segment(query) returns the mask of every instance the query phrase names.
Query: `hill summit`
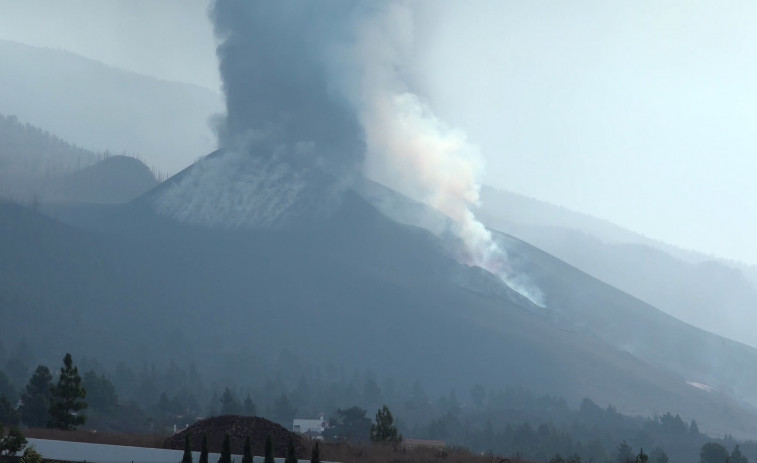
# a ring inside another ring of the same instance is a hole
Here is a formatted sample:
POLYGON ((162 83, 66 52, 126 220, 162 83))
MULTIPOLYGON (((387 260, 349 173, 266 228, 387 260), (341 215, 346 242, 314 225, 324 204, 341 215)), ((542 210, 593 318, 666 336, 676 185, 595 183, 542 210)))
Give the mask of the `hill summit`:
POLYGON ((130 201, 159 183, 149 168, 137 158, 121 155, 108 157, 97 163, 74 172, 62 178, 57 189, 57 193, 61 199, 81 202, 104 203, 124 203, 130 201))

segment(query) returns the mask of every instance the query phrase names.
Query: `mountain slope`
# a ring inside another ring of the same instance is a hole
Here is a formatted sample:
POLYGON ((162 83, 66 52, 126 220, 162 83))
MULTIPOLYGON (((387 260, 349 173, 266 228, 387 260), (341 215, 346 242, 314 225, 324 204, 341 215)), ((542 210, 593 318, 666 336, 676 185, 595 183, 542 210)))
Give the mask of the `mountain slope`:
POLYGON ((486 225, 513 235, 542 249, 611 285, 637 297, 681 320, 699 327, 753 346, 757 343, 751 329, 753 322, 757 322, 757 284, 749 279, 749 268, 693 252, 685 251, 647 238, 598 219, 505 191, 486 188, 482 192, 482 204, 478 215, 486 225))
MULTIPOLYGON (((206 347, 213 351, 233 348, 227 341, 248 333, 250 344, 262 350, 269 344, 298 342, 303 351, 355 365, 363 363, 404 376, 443 379, 445 384, 466 384, 460 377, 470 376, 489 384, 517 370, 516 383, 547 384, 552 375, 563 377, 568 385, 576 380, 569 371, 585 363, 579 358, 596 351, 591 340, 570 340, 570 335, 544 321, 543 315, 529 312, 497 297, 456 287, 449 279, 453 273, 475 271, 459 267, 441 254, 424 232, 394 225, 366 209, 358 197, 351 197, 344 206, 352 226, 349 230, 333 222, 306 232, 280 233, 220 232, 155 225, 153 238, 129 241, 120 236, 119 248, 109 245, 107 236, 83 234, 64 226, 50 236, 43 234, 16 249, 38 249, 37 253, 25 252, 27 264, 15 270, 19 286, 32 279, 36 268, 51 262, 41 276, 57 304, 75 309, 78 328, 55 336, 61 344, 74 341, 90 322, 94 333, 110 330, 115 340, 123 339, 130 328, 135 334, 115 351, 130 351, 147 318, 150 332, 160 339, 178 327, 168 321, 175 320, 187 336, 199 329, 207 332, 206 347), (564 361, 556 359, 552 349, 562 344, 564 361), (448 342, 454 338, 467 340, 465 349, 448 342), (78 290, 84 290, 89 301, 77 301, 78 290), (395 342, 382 342, 390 332, 395 342), (339 341, 322 344, 322 337, 339 341), (74 270, 66 273, 56 262, 74 270), (86 268, 99 268, 96 276, 86 268), (453 364, 455 372, 443 373, 453 364), (492 371, 485 365, 500 365, 492 371), (465 361, 476 357, 475 365, 465 361)), ((575 398, 591 390, 574 384, 572 388, 560 387, 560 391, 575 398)), ((18 244, 31 234, 19 231, 19 235, 3 236, 2 242, 18 244)), ((20 258, 9 252, 4 271, 14 272, 7 264, 20 258)), ((637 362, 629 358, 619 363, 626 367, 637 362)), ((40 226, 44 218, 26 217, 40 226)), ((641 364, 629 370, 643 371, 641 364)), ((93 349, 93 340, 83 341, 93 349)))
POLYGON ((50 181, 96 162, 98 154, 70 144, 52 134, 32 125, 21 123, 16 116, 0 116, 0 196, 17 198, 27 202, 36 196, 42 196, 50 181))
POLYGON ((12 198, 25 203, 57 201, 68 201, 106 203, 118 203, 130 201, 155 186, 157 181, 151 170, 141 160, 126 156, 111 156, 107 153, 95 153, 70 144, 52 134, 29 124, 23 124, 14 116, 0 116, 0 197, 12 198))
POLYGON ((126 156, 111 156, 93 165, 71 173, 62 178, 56 183, 53 195, 56 199, 69 201, 103 203, 125 203, 148 191, 158 183, 149 168, 139 160, 126 156))
MULTIPOLYGON (((427 231, 391 221, 362 198, 347 189, 338 207, 325 218, 276 229, 223 229, 184 224, 155 214, 145 198, 120 206, 59 205, 49 212, 72 224, 94 230, 85 232, 10 206, 3 207, 2 223, 19 223, 0 238, 0 252, 10 257, 0 265, 1 275, 16 275, 0 292, 44 321, 51 311, 56 314, 55 336, 43 339, 40 346, 49 357, 65 349, 87 354, 96 351, 107 360, 138 359, 193 361, 217 377, 238 357, 253 366, 271 357, 281 345, 297 346, 297 353, 319 360, 438 385, 442 390, 470 388, 474 384, 526 386, 538 392, 564 396, 573 401, 588 395, 601 402, 611 401, 625 412, 644 414, 667 410, 697 419, 705 430, 741 434, 757 423, 757 419, 736 393, 750 392, 757 381, 745 366, 757 362, 757 351, 688 326, 510 236, 499 236, 517 270, 529 275, 548 298, 548 309, 542 310, 517 297, 486 272, 454 263, 440 240, 427 231), (689 381, 734 386, 711 394, 685 382, 689 381), (722 363, 713 369, 705 354, 722 363), (103 342, 110 347, 105 351, 97 347, 103 342)), ((13 336, 35 336, 33 320, 8 306, 2 316, 18 327, 13 336)), ((236 376, 242 380, 255 373, 237 368, 236 376)))
POLYGON ((174 172, 215 147, 216 141, 208 122, 211 116, 224 110, 220 95, 192 85, 163 81, 110 67, 101 63, 64 51, 29 46, 7 41, 0 41, 0 111, 6 114, 14 114, 23 120, 51 131, 64 139, 92 150, 101 151, 109 150, 137 155, 163 171, 174 172))

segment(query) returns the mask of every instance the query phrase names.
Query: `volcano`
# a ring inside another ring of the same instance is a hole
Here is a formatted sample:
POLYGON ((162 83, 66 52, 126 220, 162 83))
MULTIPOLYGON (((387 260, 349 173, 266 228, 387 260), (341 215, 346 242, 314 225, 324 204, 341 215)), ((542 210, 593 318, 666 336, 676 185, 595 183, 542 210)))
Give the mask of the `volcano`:
POLYGON ((751 408, 757 377, 747 366, 757 362, 756 350, 687 325, 511 236, 495 232, 498 244, 507 250, 512 268, 538 285, 547 299, 546 308, 536 306, 486 271, 457 262, 453 237, 445 233, 446 219, 425 206, 377 184, 357 178, 349 184, 316 170, 299 177, 303 184, 281 209, 259 209, 245 200, 276 197, 277 181, 251 181, 240 202, 216 203, 248 181, 253 172, 243 172, 207 197, 201 197, 206 162, 223 160, 225 153, 220 151, 167 180, 136 200, 120 205, 54 204, 43 209, 51 218, 7 202, 0 207, 0 317, 16 329, 4 335, 4 342, 35 338, 41 357, 55 359, 64 350, 110 362, 127 359, 190 362, 217 378, 233 370, 239 381, 251 380, 257 368, 286 346, 295 354, 315 363, 370 370, 386 376, 417 379, 441 391, 469 389, 473 384, 516 385, 577 401, 584 397, 612 404, 625 413, 648 415, 662 409, 696 418, 703 430, 746 434, 757 422, 751 408), (690 383, 711 385, 716 392, 709 392, 690 383), (218 204, 218 214, 205 208, 218 204))

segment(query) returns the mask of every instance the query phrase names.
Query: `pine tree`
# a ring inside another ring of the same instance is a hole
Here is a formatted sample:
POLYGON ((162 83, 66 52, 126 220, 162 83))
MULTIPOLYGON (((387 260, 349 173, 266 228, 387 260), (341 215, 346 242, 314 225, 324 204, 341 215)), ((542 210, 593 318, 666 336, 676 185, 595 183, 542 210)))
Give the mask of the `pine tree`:
POLYGON ((11 403, 8 399, 4 394, 0 394, 0 423, 10 425, 17 425, 19 422, 19 418, 18 413, 13 407, 11 403))
POLYGON ((721 463, 726 462, 729 458, 729 454, 724 446, 718 443, 712 442, 708 442, 701 447, 700 454, 700 463, 721 463))
POLYGON ((201 450, 201 452, 198 463, 208 463, 208 440, 207 435, 205 432, 202 437, 201 450))
POLYGON ((246 416, 256 416, 256 407, 249 394, 248 394, 243 404, 243 411, 246 416))
POLYGON ((616 463, 626 463, 630 461, 634 461, 634 457, 632 455, 632 451, 631 446, 627 444, 625 440, 617 447, 616 453, 616 463))
POLYGON ((320 456, 319 444, 318 441, 316 441, 311 454, 311 458, 310 462, 313 463, 321 463, 320 456))
POLYGON ((68 352, 64 358, 64 365, 61 369, 57 385, 52 390, 47 427, 68 430, 73 430, 86 422, 86 415, 79 412, 87 408, 87 403, 83 400, 86 396, 86 392, 81 383, 81 379, 77 367, 73 366, 72 355, 68 352))
POLYGON ((189 434, 188 433, 185 437, 185 441, 183 457, 182 458, 181 463, 193 463, 193 459, 189 434))
POLYGON ((732 450, 731 455, 729 459, 729 463, 748 463, 748 457, 744 456, 740 449, 739 445, 736 445, 734 449, 732 450))
POLYGON ((297 410, 294 407, 286 394, 282 393, 275 401, 272 408, 273 421, 277 422, 291 431, 293 420, 297 410))
POLYGON ((297 463, 298 461, 296 455, 294 441, 292 438, 290 438, 287 450, 287 454, 285 459, 285 463, 297 463))
POLYGON ((227 386, 220 400, 221 405, 220 414, 223 415, 235 415, 240 412, 241 406, 236 398, 227 386))
POLYGON ((251 447, 251 443, 249 435, 246 438, 243 449, 243 456, 242 463, 253 463, 253 459, 251 447))
POLYGON ((391 413, 385 404, 382 408, 377 411, 376 418, 376 424, 371 426, 370 435, 371 440, 375 442, 400 442, 402 439, 393 423, 393 418, 391 413))
POLYGON ((651 452, 650 459, 653 463, 669 463, 669 458, 667 455, 660 447, 657 447, 651 452))
POLYGON ((39 365, 26 386, 25 391, 22 396, 21 419, 28 427, 43 427, 47 424, 51 395, 52 375, 47 367, 39 365))
POLYGON ((219 463, 231 463, 231 457, 230 438, 228 433, 226 433, 223 440, 222 449, 218 462, 219 463))
POLYGON ((275 460, 273 450, 273 444, 271 435, 268 435, 265 445, 264 458, 264 463, 275 463, 275 460))

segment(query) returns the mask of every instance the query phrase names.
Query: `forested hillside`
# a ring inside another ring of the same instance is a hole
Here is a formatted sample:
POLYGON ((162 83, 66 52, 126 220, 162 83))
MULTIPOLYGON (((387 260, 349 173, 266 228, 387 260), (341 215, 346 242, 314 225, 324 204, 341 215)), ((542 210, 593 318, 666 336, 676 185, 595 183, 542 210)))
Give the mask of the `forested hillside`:
POLYGON ((754 346, 756 341, 751 327, 757 319, 752 308, 757 305, 757 281, 754 267, 683 249, 645 237, 603 220, 503 190, 486 187, 482 189, 482 204, 478 211, 479 216, 487 226, 515 236, 551 254, 599 279, 652 305, 681 320, 708 331, 754 346))
POLYGON ((20 122, 16 116, 11 115, 5 116, 0 113, 0 167, 4 173, 11 173, 33 175, 41 175, 47 173, 65 173, 85 167, 93 163, 103 155, 73 145, 48 132, 29 124, 20 122))
POLYGON ((216 140, 209 122, 211 116, 223 110, 220 95, 203 88, 181 83, 165 81, 125 71, 63 50, 35 47, 0 39, 0 113, 14 114, 24 121, 51 131, 62 138, 93 150, 136 154, 162 169, 179 170, 193 160, 215 148, 216 140))
MULTIPOLYGON (((372 371, 348 370, 337 365, 308 361, 283 348, 269 365, 254 367, 255 381, 241 381, 231 378, 213 382, 193 364, 182 366, 173 361, 166 364, 146 363, 138 367, 121 362, 113 366, 103 366, 94 355, 82 357, 77 363, 87 395, 86 423, 83 428, 101 431, 171 433, 174 425, 184 427, 204 417, 223 415, 262 416, 291 429, 293 418, 314 418, 323 414, 329 424, 324 436, 329 440, 339 440, 338 436, 349 436, 350 442, 367 443, 370 423, 377 410, 385 404, 391 409, 404 438, 440 440, 453 447, 464 447, 472 451, 522 457, 528 460, 612 463, 630 460, 643 449, 652 463, 666 463, 670 461, 696 461, 702 446, 708 442, 716 442, 730 451, 739 451, 752 458, 757 454, 757 442, 735 440, 729 436, 709 436, 702 432, 695 420, 686 421, 676 414, 664 412, 650 417, 621 415, 613 405, 602 407, 587 398, 576 404, 559 397, 537 395, 522 387, 488 388, 478 384, 470 389, 436 393, 421 381, 378 376, 372 371)), ((6 404, 14 404, 22 394, 29 394, 27 384, 40 381, 29 344, 23 342, 14 346, 0 347, 0 422, 32 424, 6 404), (23 371, 28 374, 11 379, 23 371)), ((54 372, 56 365, 42 365, 54 372)))
POLYGON ((160 174, 152 171, 139 160, 133 157, 121 155, 116 156, 107 151, 98 153, 76 146, 42 129, 20 121, 13 115, 5 116, 0 113, 0 196, 28 204, 38 203, 42 201, 69 201, 111 203, 125 202, 143 193, 156 184, 160 174))

